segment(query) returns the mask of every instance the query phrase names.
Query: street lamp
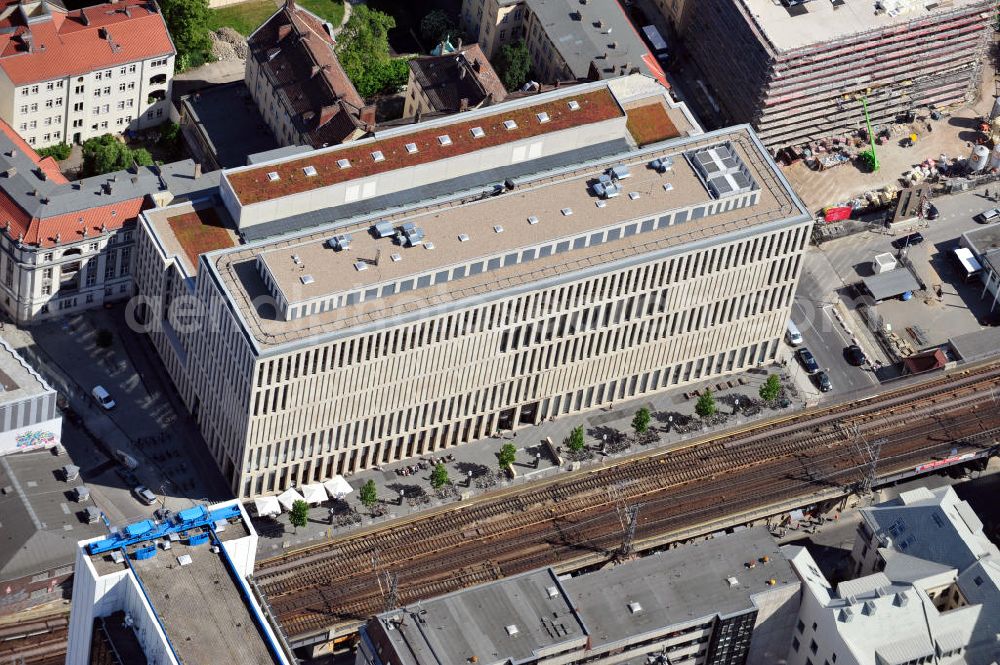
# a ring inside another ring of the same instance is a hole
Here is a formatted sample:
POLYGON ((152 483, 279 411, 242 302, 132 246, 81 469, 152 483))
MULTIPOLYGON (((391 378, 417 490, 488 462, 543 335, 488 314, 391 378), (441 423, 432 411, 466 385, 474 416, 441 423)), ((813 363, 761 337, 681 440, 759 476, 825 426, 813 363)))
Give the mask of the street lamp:
POLYGON ((733 413, 734 415, 738 414, 739 403, 739 399, 738 398, 734 398, 734 407, 733 413))
POLYGON ((471 488, 471 486, 473 478, 473 472, 471 469, 467 471, 467 487, 471 488))
POLYGON ((674 418, 673 415, 668 415, 668 430, 672 432, 672 426, 674 418))
POLYGON ((405 495, 405 490, 400 488, 399 493, 399 505, 402 506, 404 501, 405 495))

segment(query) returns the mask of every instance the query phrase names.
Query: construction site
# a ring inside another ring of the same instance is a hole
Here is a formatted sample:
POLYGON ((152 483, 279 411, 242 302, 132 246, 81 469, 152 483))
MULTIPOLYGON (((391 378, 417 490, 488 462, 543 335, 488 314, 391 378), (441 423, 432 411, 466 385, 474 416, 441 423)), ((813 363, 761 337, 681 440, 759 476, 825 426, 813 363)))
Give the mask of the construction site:
POLYGON ((772 151, 807 146, 812 152, 821 151, 821 145, 850 145, 871 140, 867 123, 883 128, 875 140, 909 139, 914 130, 909 126, 977 101, 982 70, 988 66, 997 6, 996 0, 954 0, 946 3, 923 0, 780 0, 703 0, 683 28, 689 53, 711 91, 710 104, 731 122, 749 122, 772 151))

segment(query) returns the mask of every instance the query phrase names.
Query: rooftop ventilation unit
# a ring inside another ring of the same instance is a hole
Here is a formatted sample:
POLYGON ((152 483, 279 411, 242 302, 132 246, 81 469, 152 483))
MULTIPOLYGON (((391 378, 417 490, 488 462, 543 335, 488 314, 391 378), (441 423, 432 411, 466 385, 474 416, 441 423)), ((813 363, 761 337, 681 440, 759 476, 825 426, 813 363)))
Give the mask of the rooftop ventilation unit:
POLYGON ((394 253, 390 255, 390 260, 393 262, 399 262, 402 258, 400 254, 396 253, 394 253))
POLYGON ((567 207, 562 209, 561 210, 561 214, 564 216, 570 216, 574 213, 573 212, 572 208, 567 207))
POLYGON ((549 586, 546 590, 548 598, 556 598, 559 594, 558 590, 556 586, 549 586))
POLYGON ((372 159, 376 162, 380 162, 385 160, 383 152, 379 150, 371 152, 372 159))
POLYGON ((351 164, 350 164, 350 160, 346 159, 341 158, 343 159, 338 159, 337 164, 339 168, 344 169, 349 168, 351 164))
POLYGON ((567 105, 570 111, 576 111, 580 109, 580 105, 576 100, 572 100, 567 103, 567 105))
POLYGON ((415 143, 408 143, 404 145, 408 154, 414 154, 418 152, 418 149, 415 143))
POLYGON ((301 260, 299 256, 299 255, 296 254, 291 256, 291 261, 292 259, 293 263, 297 265, 301 264, 301 260))
POLYGON ((473 138, 481 138, 485 136, 484 130, 480 127, 473 127, 470 131, 473 138))
POLYGON ((546 123, 550 121, 550 118, 547 112, 540 112, 536 114, 536 118, 538 119, 539 123, 546 123))
POLYGON ((503 232, 503 226, 498 224, 493 226, 494 231, 498 234, 503 232))
POLYGON ((448 146, 452 144, 452 141, 449 135, 441 135, 436 138, 441 146, 448 146))
POLYGON ((300 280, 303 285, 307 285, 312 284, 314 280, 313 276, 309 274, 305 274, 300 276, 300 280))
POLYGON ((508 119, 503 122, 503 124, 506 130, 513 130, 517 128, 517 123, 513 120, 508 119))
POLYGON ((628 193, 629 200, 636 200, 640 198, 640 193, 635 191, 628 193))
POLYGON ((738 582, 737 578, 731 576, 727 578, 728 587, 733 588, 737 586, 738 586, 738 582))
POLYGON ((607 204, 606 200, 601 199, 597 201, 596 200, 595 204, 597 208, 605 208, 607 204))
POLYGON ((267 177, 268 181, 272 182, 280 180, 280 175, 276 172, 272 171, 267 173, 267 177))
POLYGON ((673 187, 672 183, 664 183, 663 186, 663 190, 666 191, 672 191, 673 187))
POLYGON ((433 250, 434 248, 434 243, 431 241, 425 241, 423 244, 424 248, 428 250, 433 250))
POLYGON ((392 223, 388 221, 382 221, 377 223, 372 227, 372 231, 376 238, 386 238, 395 235, 395 229, 392 223))
POLYGON ((329 239, 326 243, 329 248, 339 251, 349 248, 352 241, 352 236, 349 234, 340 234, 329 239))
POLYGON ((418 227, 412 222, 405 222, 401 228, 401 233, 404 245, 411 247, 415 246, 423 240, 424 236, 424 232, 422 228, 418 227))
POLYGON ((538 224, 539 220, 537 216, 532 215, 527 218, 529 225, 533 225, 538 224))
POLYGON ((470 238, 468 234, 462 233, 457 236, 459 241, 462 242, 466 242, 470 240, 470 238))
POLYGON ((649 164, 649 167, 660 173, 664 173, 672 168, 673 164, 673 159, 670 157, 664 157, 652 160, 649 164))
POLYGON ((520 632, 516 624, 511 624, 506 626, 505 625, 505 630, 508 635, 512 637, 520 632))
POLYGON ((623 180, 632 177, 629 168, 625 165, 619 165, 608 169, 607 173, 615 180, 623 180))
POLYGON ((642 607, 640 603, 633 601, 634 602, 629 602, 627 606, 631 614, 637 614, 642 611, 642 607))
POLYGON ((357 272, 361 272, 367 270, 368 266, 367 262, 361 261, 357 261, 353 264, 357 272))

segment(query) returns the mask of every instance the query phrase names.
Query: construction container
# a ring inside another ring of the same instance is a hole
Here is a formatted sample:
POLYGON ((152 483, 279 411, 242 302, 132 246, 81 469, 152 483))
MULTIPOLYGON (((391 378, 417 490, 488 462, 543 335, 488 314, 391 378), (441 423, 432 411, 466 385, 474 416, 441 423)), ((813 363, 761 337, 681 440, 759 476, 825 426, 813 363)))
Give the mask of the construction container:
POLYGON ((984 145, 975 145, 969 158, 969 170, 973 172, 983 171, 988 165, 990 160, 990 150, 984 145))

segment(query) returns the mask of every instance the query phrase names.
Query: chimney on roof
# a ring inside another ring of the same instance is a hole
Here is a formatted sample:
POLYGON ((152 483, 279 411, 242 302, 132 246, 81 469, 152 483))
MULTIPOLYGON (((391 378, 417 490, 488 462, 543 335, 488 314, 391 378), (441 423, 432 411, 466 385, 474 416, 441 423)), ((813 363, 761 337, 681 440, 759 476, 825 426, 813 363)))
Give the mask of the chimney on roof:
POLYGON ((369 105, 362 107, 359 111, 359 121, 367 127, 365 128, 373 128, 376 122, 376 109, 375 105, 369 105))
POLYGON ((4 174, 7 178, 11 178, 15 176, 17 172, 16 167, 12 166, 5 171, 4 174))
POLYGON ((336 114, 339 108, 336 104, 323 106, 320 111, 317 127, 325 126, 336 114))
POLYGON ((311 69, 311 73, 310 78, 314 78, 322 71, 322 67, 319 66, 314 64, 311 69))
POLYGON ((59 244, 61 241, 61 234, 58 232, 57 232, 54 239, 56 244, 59 244))
POLYGON ((33 37, 31 31, 27 31, 21 35, 21 39, 26 48, 29 53, 33 52, 33 37))
POLYGON ((110 31, 105 27, 99 28, 99 37, 110 42, 111 40, 111 36, 110 31))
POLYGON ((89 227, 85 225, 82 229, 81 233, 84 238, 88 237, 89 231, 89 227))
POLYGON ((17 150, 12 148, 8 153, 7 153, 9 157, 13 158, 17 156, 17 150))
POLYGON ((81 22, 85 26, 90 26, 90 21, 88 17, 84 8, 81 8, 80 13, 81 22))
POLYGON ((463 112, 468 110, 469 106, 469 98, 461 98, 459 102, 459 112, 463 112))
POLYGON ((202 166, 200 162, 195 162, 194 169, 194 178, 196 179, 202 176, 202 166))
POLYGON ((456 45, 456 51, 460 51, 462 47, 463 43, 463 41, 461 37, 460 36, 457 40, 456 45))
POLYGON ((476 73, 480 73, 481 71, 481 61, 477 58, 475 58, 473 64, 473 68, 476 73))
POLYGON ((284 24, 278 27, 278 36, 277 41, 279 42, 284 39, 290 34, 292 30, 292 26, 289 24, 284 24))
POLYGON ((459 64, 459 80, 464 80, 467 72, 467 68, 464 62, 460 61, 459 64))
POLYGON ((45 181, 47 178, 45 171, 40 167, 39 166, 36 170, 36 174, 41 180, 45 181))

